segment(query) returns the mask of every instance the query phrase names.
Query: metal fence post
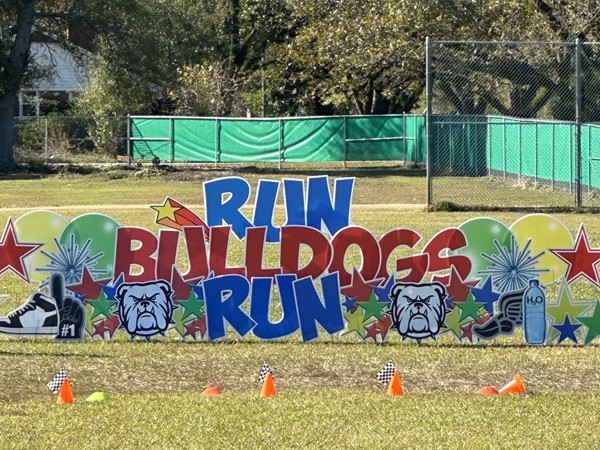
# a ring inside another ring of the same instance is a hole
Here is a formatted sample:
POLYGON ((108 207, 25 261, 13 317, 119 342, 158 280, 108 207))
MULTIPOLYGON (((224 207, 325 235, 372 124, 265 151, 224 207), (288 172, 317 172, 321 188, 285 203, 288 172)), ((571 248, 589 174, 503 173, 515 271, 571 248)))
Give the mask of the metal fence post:
POLYGON ((402 121, 402 133, 403 137, 402 141, 403 145, 403 167, 406 168, 407 150, 407 132, 406 128, 407 124, 406 118, 406 114, 403 110, 402 121))
POLYGON ((347 152, 348 142, 347 143, 348 135, 347 116, 343 116, 343 138, 344 142, 343 147, 343 169, 346 169, 347 152))
POLYGON ((217 119, 215 119, 215 168, 217 167, 220 157, 220 121, 217 117, 217 119))
POLYGON ((507 176, 506 169, 506 119, 507 118, 503 117, 503 128, 502 126, 503 131, 502 138, 503 136, 502 143, 503 167, 503 180, 506 180, 506 174, 507 176))
POLYGON ((432 182, 431 153, 432 147, 431 138, 431 118, 432 96, 431 57, 431 43, 430 38, 428 35, 426 38, 426 166, 427 194, 426 200, 428 208, 432 203, 432 182))
POLYGON ((534 175, 534 179, 537 184, 538 180, 538 123, 536 122, 534 126, 534 175))
POLYGON ((44 145, 46 164, 47 164, 49 160, 48 149, 48 116, 45 117, 44 126, 44 145))
POLYGON ((282 161, 284 149, 284 142, 283 125, 282 118, 278 119, 278 128, 279 140, 278 138, 279 146, 279 170, 283 169, 282 168, 282 161))
POLYGON ((175 154, 174 147, 174 119, 170 117, 169 122, 169 142, 170 162, 173 163, 174 161, 175 154))
POLYGON ((131 165, 132 160, 131 149, 131 118, 129 114, 127 116, 127 143, 126 141, 128 167, 132 166, 131 165))
POLYGON ((581 67, 581 62, 582 46, 581 41, 578 37, 575 42, 575 75, 576 79, 575 100, 575 153, 576 163, 575 167, 576 189, 576 207, 581 207, 582 200, 581 197, 581 179, 582 175, 581 164, 581 125, 582 103, 582 90, 581 67))

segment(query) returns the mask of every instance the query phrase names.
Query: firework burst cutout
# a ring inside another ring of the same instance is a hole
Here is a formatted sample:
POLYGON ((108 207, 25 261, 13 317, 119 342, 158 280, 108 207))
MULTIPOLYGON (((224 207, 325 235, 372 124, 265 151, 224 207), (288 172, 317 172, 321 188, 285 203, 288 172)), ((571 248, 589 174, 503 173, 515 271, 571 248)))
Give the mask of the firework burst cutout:
POLYGON ((482 254, 481 256, 493 263, 485 270, 478 271, 479 274, 489 274, 492 278, 493 283, 499 288, 501 292, 508 292, 520 290, 526 288, 529 284, 529 279, 538 278, 540 274, 548 270, 535 268, 544 252, 531 256, 530 246, 531 239, 528 240, 523 250, 520 250, 513 235, 511 238, 511 246, 510 250, 496 240, 493 241, 499 253, 495 255, 482 254))
POLYGON ((91 275, 95 278, 100 275, 108 273, 107 271, 93 268, 101 257, 104 256, 104 251, 90 257, 89 250, 92 241, 89 238, 81 248, 75 242, 75 236, 71 233, 68 245, 63 245, 55 237, 54 241, 58 249, 58 253, 49 253, 42 251, 41 253, 50 259, 51 263, 45 267, 36 270, 54 273, 62 273, 67 285, 80 283, 82 279, 83 270, 86 266, 91 275))

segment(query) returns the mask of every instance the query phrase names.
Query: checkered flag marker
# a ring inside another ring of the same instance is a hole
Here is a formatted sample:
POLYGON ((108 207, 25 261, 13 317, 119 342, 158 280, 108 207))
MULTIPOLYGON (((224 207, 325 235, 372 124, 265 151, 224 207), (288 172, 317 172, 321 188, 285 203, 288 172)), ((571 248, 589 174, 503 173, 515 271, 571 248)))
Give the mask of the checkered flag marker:
POLYGON ((258 380, 261 383, 263 383, 269 373, 273 374, 272 370, 267 362, 264 362, 259 375, 258 380))
POLYGON ((66 371, 62 368, 55 376, 47 385, 48 389, 54 394, 58 394, 62 385, 67 377, 66 371))
POLYGON ((379 372, 377 375, 377 380, 381 383, 385 385, 388 385, 390 381, 393 377, 396 370, 396 369, 392 361, 390 360, 379 372))

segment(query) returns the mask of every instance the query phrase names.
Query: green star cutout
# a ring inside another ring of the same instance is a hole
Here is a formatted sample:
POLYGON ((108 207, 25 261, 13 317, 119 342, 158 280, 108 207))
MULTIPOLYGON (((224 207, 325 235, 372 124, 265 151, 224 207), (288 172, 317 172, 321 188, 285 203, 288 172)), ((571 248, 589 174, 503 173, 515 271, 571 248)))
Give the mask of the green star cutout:
POLYGON ((362 338, 366 337, 365 336, 365 326, 375 321, 374 319, 369 320, 364 318, 362 310, 360 308, 356 308, 356 310, 352 313, 344 313, 344 317, 347 322, 346 328, 342 331, 342 335, 348 334, 354 331, 362 338))
POLYGON ((460 321, 469 317, 475 320, 478 320, 480 316, 478 311, 485 305, 485 302, 475 302, 472 294, 469 294, 464 302, 455 302, 455 310, 457 306, 461 310, 460 321))
POLYGON ((461 318, 461 311, 456 307, 445 317, 445 325, 446 329, 451 331, 459 340, 463 332, 462 331, 461 326, 469 322, 469 321, 461 318))
POLYGON ((598 300, 595 305, 594 310, 592 316, 579 316, 575 318, 588 327, 588 331, 585 340, 584 344, 587 344, 600 335, 600 303, 598 300))
POLYGON ((85 330, 91 338, 92 336, 93 338, 94 326, 93 328, 92 314, 93 308, 91 304, 87 303, 85 306, 86 315, 86 319, 85 330))
POLYGON ((191 315, 194 315, 198 318, 202 318, 204 314, 204 300, 199 300, 192 289, 189 296, 187 300, 180 300, 176 302, 182 307, 184 311, 182 317, 182 321, 191 315))
POLYGON ((382 310, 387 306, 386 304, 378 301, 376 296, 373 292, 367 302, 356 302, 356 305, 360 306, 364 311, 364 318, 365 320, 372 317, 375 317, 379 320, 383 320, 382 310))
POLYGON ((173 322, 172 326, 181 337, 185 339, 184 335, 185 333, 184 323, 183 316, 182 308, 178 308, 174 311, 172 320, 173 322))
POLYGON ((593 302, 584 303, 584 302, 573 303, 572 296, 569 285, 562 279, 557 297, 557 303, 547 305, 547 315, 550 319, 550 326, 551 332, 549 338, 549 342, 559 339, 560 332, 551 325, 558 324, 563 324, 567 315, 572 323, 577 317, 583 314, 593 305, 593 302))
POLYGON ((116 305, 117 301, 107 300, 106 296, 102 290, 97 300, 87 300, 87 303, 92 305, 93 311, 91 315, 91 319, 94 319, 100 315, 104 315, 106 318, 110 319, 112 316, 112 307, 116 305))

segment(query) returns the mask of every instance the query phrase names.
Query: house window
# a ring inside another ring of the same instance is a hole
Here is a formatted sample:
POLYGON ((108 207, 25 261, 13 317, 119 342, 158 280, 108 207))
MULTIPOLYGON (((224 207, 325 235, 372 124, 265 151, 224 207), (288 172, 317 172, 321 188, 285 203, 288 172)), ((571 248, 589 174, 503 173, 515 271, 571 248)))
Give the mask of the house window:
POLYGON ((63 91, 22 91, 19 96, 19 109, 18 114, 25 117, 32 116, 46 115, 52 112, 63 112, 70 107, 71 96, 69 92, 63 91))
POLYGON ((19 116, 23 116, 27 117, 32 116, 38 116, 40 111, 40 100, 38 91, 24 91, 19 94, 19 116))

